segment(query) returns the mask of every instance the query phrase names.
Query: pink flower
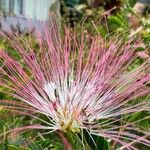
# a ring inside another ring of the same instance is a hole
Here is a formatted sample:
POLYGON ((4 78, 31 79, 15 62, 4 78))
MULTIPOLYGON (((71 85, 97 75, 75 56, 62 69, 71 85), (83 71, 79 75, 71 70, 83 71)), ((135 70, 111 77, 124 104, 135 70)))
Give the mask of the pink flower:
MULTIPOLYGON (((150 146, 150 142, 147 138, 150 133, 145 133, 134 124, 140 120, 133 122, 128 122, 127 117, 136 112, 145 111, 150 111, 150 102, 145 100, 138 103, 132 103, 138 98, 144 96, 148 96, 150 90, 147 85, 150 83, 149 64, 149 59, 140 66, 133 69, 130 69, 138 56, 134 50, 138 41, 134 42, 131 40, 125 42, 117 37, 108 41, 99 35, 93 37, 89 35, 87 36, 83 33, 80 35, 74 33, 69 29, 65 29, 65 34, 63 38, 59 33, 58 35, 57 29, 53 26, 49 32, 46 28, 43 36, 37 30, 36 35, 38 40, 39 48, 38 54, 34 52, 36 51, 32 46, 22 38, 12 35, 8 38, 14 48, 19 54, 22 61, 18 61, 8 55, 5 51, 1 50, 0 55, 2 62, 0 76, 1 74, 0 85, 5 89, 9 89, 2 91, 21 101, 0 100, 1 105, 4 105, 5 108, 24 115, 29 115, 41 121, 41 125, 37 125, 29 126, 30 130, 32 128, 46 129, 50 132, 58 131, 79 133, 84 129, 88 131, 89 133, 104 137, 116 142, 120 145, 120 149, 131 149, 136 150, 135 144, 138 143, 150 146), (43 114, 50 120, 48 121, 44 120, 35 114, 43 114), (140 136, 135 134, 137 132, 141 132, 140 136), (118 123, 122 120, 122 124, 118 123)), ((28 127, 19 129, 28 129, 28 127)))
POLYGON ((144 59, 149 59, 150 57, 147 51, 140 51, 142 52, 138 52, 138 56, 144 59))

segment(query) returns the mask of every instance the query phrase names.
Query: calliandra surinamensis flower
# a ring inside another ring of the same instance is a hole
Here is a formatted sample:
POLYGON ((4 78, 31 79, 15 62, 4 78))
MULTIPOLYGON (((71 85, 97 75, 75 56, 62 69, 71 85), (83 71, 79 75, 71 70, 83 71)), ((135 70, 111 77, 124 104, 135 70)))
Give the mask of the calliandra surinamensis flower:
POLYGON ((120 149, 131 149, 136 150, 136 142, 150 147, 150 142, 148 139, 149 133, 143 131, 136 126, 136 123, 140 120, 132 121, 133 122, 128 121, 128 117, 137 112, 150 110, 150 102, 147 100, 142 100, 139 102, 134 102, 138 97, 148 96, 150 90, 148 86, 150 80, 149 59, 139 66, 131 68, 134 64, 138 56, 135 51, 138 40, 129 40, 123 43, 123 39, 113 38, 109 40, 103 38, 99 35, 93 36, 87 33, 83 33, 80 35, 71 31, 71 29, 66 28, 62 36, 58 33, 56 27, 52 27, 50 31, 45 28, 45 33, 40 34, 40 32, 36 31, 36 37, 39 47, 39 51, 35 50, 30 43, 21 37, 14 34, 7 37, 13 47, 19 54, 21 60, 18 60, 9 56, 7 52, 3 50, 0 51, 0 58, 2 62, 0 69, 0 76, 1 74, 0 85, 5 88, 4 92, 18 100, 1 100, 0 102, 5 108, 24 115, 28 115, 41 121, 41 125, 30 125, 17 129, 44 129, 50 132, 59 131, 66 132, 70 131, 75 133, 79 133, 84 129, 90 134, 101 136, 112 141, 114 141, 120 145, 120 149), (49 120, 49 121, 42 119, 38 114, 45 115, 49 120), (140 134, 135 133, 140 132, 140 134))

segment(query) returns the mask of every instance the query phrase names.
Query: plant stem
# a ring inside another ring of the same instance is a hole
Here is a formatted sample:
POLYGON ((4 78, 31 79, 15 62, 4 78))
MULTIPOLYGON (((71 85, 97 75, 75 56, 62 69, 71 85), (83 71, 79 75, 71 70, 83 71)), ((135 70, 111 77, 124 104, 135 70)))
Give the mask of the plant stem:
POLYGON ((71 143, 69 141, 65 136, 63 132, 59 131, 57 131, 57 133, 62 141, 64 145, 65 150, 73 150, 71 143))

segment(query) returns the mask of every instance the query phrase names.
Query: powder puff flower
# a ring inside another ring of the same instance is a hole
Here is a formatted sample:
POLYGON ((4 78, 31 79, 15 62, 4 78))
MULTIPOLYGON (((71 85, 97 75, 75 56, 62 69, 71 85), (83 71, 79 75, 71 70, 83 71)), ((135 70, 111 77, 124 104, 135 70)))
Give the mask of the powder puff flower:
POLYGON ((136 112, 145 111, 150 111, 150 102, 145 100, 138 102, 140 103, 134 102, 138 97, 148 96, 150 90, 148 86, 150 82, 149 65, 149 59, 139 66, 131 68, 134 64, 138 56, 135 52, 137 41, 131 40, 124 42, 123 39, 113 38, 109 41, 101 37, 100 35, 94 36, 82 33, 81 35, 76 34, 69 29, 65 29, 64 36, 59 35, 54 25, 49 32, 46 28, 44 33, 40 34, 37 30, 36 37, 38 41, 38 52, 24 39, 14 34, 7 37, 14 49, 18 52, 20 60, 10 57, 8 53, 3 50, 0 51, 0 57, 2 64, 0 68, 0 86, 4 87, 3 92, 8 94, 18 100, 1 100, 0 104, 11 111, 24 115, 28 115, 41 121, 41 125, 31 125, 15 129, 18 131, 28 129, 43 129, 49 132, 60 131, 66 133, 66 132, 81 133, 84 129, 90 134, 101 136, 117 143, 120 145, 120 149, 125 149, 136 150, 136 142, 150 147, 150 142, 148 139, 149 133, 144 132, 135 125, 139 120, 131 122, 127 121, 127 117, 136 112), (45 120, 37 114, 45 115, 49 120, 45 120), (140 135, 135 133, 140 132, 140 135))

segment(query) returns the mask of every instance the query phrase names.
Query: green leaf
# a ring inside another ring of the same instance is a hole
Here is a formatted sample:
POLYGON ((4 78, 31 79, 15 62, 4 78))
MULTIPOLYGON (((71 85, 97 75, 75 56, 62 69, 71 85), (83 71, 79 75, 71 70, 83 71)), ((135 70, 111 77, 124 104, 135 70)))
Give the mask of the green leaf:
POLYGON ((13 145, 9 145, 8 148, 8 150, 31 150, 31 149, 23 147, 19 146, 21 147, 17 147, 13 145))
POLYGON ((19 150, 19 148, 17 148, 17 147, 13 145, 9 145, 8 148, 8 150, 19 150))
POLYGON ((90 136, 89 134, 85 129, 83 132, 84 134, 84 138, 85 136, 86 141, 91 148, 93 150, 110 150, 108 141, 104 138, 100 136, 94 135, 91 134, 90 136))

